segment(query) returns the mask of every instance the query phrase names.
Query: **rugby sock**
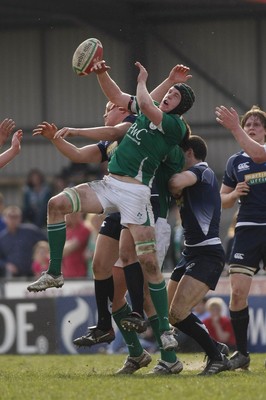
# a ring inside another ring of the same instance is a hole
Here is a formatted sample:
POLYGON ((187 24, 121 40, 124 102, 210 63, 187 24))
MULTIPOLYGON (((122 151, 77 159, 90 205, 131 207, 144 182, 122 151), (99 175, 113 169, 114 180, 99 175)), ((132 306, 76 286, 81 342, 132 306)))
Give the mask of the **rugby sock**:
POLYGON ((142 270, 141 266, 139 262, 134 263, 129 265, 123 268, 125 276, 127 287, 131 302, 132 311, 139 313, 144 318, 143 307, 144 298, 143 289, 144 279, 142 270))
POLYGON ((175 351, 167 351, 163 350, 162 345, 161 339, 160 339, 159 320, 157 314, 149 318, 148 318, 148 319, 154 335, 159 346, 161 355, 161 360, 171 363, 177 362, 176 361, 177 359, 175 351))
POLYGON ((112 314, 115 321, 124 339, 128 349, 129 355, 131 357, 138 357, 143 353, 143 349, 141 345, 137 335, 136 332, 132 331, 127 331, 122 328, 121 323, 120 323, 123 318, 127 317, 131 310, 130 306, 126 303, 123 307, 116 311, 112 314))
POLYGON ((158 284, 150 283, 148 284, 152 301, 156 311, 159 320, 160 330, 161 333, 170 330, 170 327, 168 317, 168 301, 165 281, 163 280, 162 282, 158 284))
POLYGON ((178 323, 174 324, 174 326, 191 337, 200 344, 200 345, 204 350, 209 358, 213 360, 222 360, 221 355, 216 346, 214 342, 210 336, 207 329, 203 323, 192 313, 182 321, 178 323))
POLYGON ((59 276, 61 273, 61 266, 63 254, 63 251, 66 239, 66 224, 64 220, 63 222, 55 224, 48 224, 47 227, 48 239, 50 250, 50 260, 49 264, 48 273, 53 276, 59 276))
POLYGON ((249 310, 247 306, 245 309, 238 311, 233 311, 229 310, 230 312, 231 321, 235 335, 236 343, 237 350, 245 356, 249 355, 248 354, 248 349, 247 351, 248 345, 247 334, 249 322, 249 310))
POLYGON ((103 280, 94 280, 95 294, 96 301, 98 313, 98 320, 97 327, 103 331, 107 331, 112 328, 111 315, 109 311, 108 302, 108 297, 111 301, 113 300, 114 290, 113 276, 103 280))

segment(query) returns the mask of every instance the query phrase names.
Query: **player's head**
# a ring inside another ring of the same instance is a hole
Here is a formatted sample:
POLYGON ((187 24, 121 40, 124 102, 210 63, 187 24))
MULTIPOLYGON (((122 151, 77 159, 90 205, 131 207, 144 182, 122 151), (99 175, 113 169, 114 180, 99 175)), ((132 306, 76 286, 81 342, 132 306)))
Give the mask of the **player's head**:
POLYGON ((241 119, 241 126, 252 139, 258 142, 263 142, 265 141, 266 133, 266 113, 257 106, 253 105, 251 109, 244 114, 241 119))
POLYGON ((191 87, 184 83, 179 83, 181 84, 176 84, 170 88, 163 100, 162 103, 169 107, 169 110, 164 111, 170 114, 175 114, 182 115, 190 109, 194 103, 195 99, 195 94, 191 87))
POLYGON ((191 135, 186 141, 182 147, 182 148, 185 153, 186 154, 190 149, 193 153, 193 155, 196 160, 201 161, 205 161, 205 160, 207 156, 207 145, 205 141, 199 136, 195 135, 191 135))
POLYGON ((103 116, 105 125, 108 126, 114 126, 122 122, 130 112, 126 110, 123 108, 119 107, 110 101, 106 104, 105 113, 103 116))

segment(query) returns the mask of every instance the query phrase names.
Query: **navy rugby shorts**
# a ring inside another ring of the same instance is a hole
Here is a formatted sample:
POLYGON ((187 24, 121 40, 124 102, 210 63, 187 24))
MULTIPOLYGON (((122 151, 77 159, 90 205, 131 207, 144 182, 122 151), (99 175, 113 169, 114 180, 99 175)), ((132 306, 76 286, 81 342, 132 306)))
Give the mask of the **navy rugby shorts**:
POLYGON ((225 258, 225 254, 222 245, 218 244, 218 245, 201 246, 193 247, 185 247, 185 248, 182 254, 182 258, 174 269, 171 276, 171 280, 179 282, 183 275, 187 275, 206 284, 211 290, 215 290, 218 281, 224 268, 225 258))

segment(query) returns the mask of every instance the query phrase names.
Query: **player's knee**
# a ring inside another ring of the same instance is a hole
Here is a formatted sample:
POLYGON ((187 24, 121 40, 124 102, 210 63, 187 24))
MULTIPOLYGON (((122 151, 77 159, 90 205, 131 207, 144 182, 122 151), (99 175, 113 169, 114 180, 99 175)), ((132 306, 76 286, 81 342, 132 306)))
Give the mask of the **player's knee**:
POLYGON ((63 190, 63 194, 67 197, 71 204, 72 210, 72 212, 80 212, 81 210, 81 201, 79 193, 74 187, 70 188, 66 188, 63 190))
POLYGON ((67 211, 68 206, 68 202, 65 200, 67 200, 63 194, 61 192, 61 194, 54 196, 53 197, 49 199, 47 209, 48 207, 48 212, 50 212, 50 213, 56 210, 57 211, 63 211, 61 212, 67 211))

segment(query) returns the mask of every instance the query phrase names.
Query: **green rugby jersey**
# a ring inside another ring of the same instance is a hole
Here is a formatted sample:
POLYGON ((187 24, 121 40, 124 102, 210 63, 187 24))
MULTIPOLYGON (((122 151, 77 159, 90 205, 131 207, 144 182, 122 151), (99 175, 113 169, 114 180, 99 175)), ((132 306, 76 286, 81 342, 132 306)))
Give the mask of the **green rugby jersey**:
POLYGON ((171 176, 182 171, 183 170, 185 161, 184 154, 181 148, 177 144, 170 152, 167 156, 165 160, 162 161, 159 167, 156 172, 155 177, 155 184, 157 191, 159 195, 159 208, 160 206, 159 216, 162 218, 167 218, 172 196, 171 195, 168 189, 168 183, 171 176))
POLYGON ((131 112, 137 112, 138 116, 136 120, 128 130, 111 159, 108 165, 108 172, 115 174, 133 177, 149 187, 151 187, 156 171, 162 161, 173 148, 173 147, 181 142, 186 132, 186 126, 182 118, 178 115, 163 113, 163 118, 160 126, 156 127, 140 110, 135 100, 131 107, 131 112))

